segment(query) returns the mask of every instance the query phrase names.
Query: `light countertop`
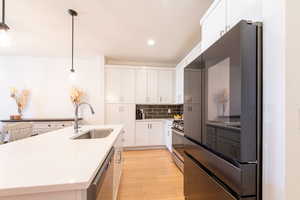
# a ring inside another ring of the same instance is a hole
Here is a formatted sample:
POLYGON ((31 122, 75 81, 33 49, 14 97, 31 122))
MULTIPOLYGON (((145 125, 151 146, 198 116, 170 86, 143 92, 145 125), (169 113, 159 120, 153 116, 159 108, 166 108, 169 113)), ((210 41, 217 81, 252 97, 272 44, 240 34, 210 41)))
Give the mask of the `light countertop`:
MULTIPOLYGON (((13 123, 18 122, 56 122, 73 121, 76 119, 72 118, 26 118, 28 119, 24 118, 26 119, 14 120, 9 120, 11 119, 5 120, 0 120, 0 122, 5 122, 3 123, 10 122, 15 122, 13 123)), ((83 120, 83 118, 79 118, 78 120, 83 120)))
POLYGON ((157 118, 155 119, 140 119, 135 121, 138 122, 153 122, 168 121, 172 121, 175 119, 171 118, 157 118))
POLYGON ((67 128, 10 143, 4 145, 0 145, 0 197, 5 196, 57 191, 80 190, 88 188, 93 179, 106 157, 121 131, 122 131, 123 125, 105 125, 101 126, 83 126, 79 135, 91 129, 111 128, 113 131, 108 137, 97 139, 75 140, 71 139, 75 135, 72 127, 67 128))

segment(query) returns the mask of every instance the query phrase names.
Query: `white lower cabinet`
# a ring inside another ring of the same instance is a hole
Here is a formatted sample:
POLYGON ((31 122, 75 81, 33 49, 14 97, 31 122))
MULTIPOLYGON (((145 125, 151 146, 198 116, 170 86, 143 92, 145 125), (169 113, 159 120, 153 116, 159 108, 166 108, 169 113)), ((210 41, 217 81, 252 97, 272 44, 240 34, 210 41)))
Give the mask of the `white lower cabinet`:
POLYGON ((164 138, 163 122, 136 122, 136 146, 160 146, 165 145, 164 138))
POLYGON ((124 147, 131 147, 135 146, 135 104, 106 104, 105 119, 105 123, 108 124, 123 124, 124 126, 124 137, 123 135, 124 144, 123 142, 124 147))
POLYGON ((148 144, 149 138, 148 134, 149 128, 149 123, 147 122, 137 122, 136 125, 135 132, 136 130, 136 135, 135 139, 137 147, 138 146, 147 146, 148 144))
POLYGON ((170 120, 167 120, 165 123, 164 130, 165 128, 164 132, 165 130, 165 141, 167 149, 171 152, 172 152, 172 128, 171 130, 172 126, 172 122, 174 121, 170 120))
POLYGON ((149 125, 150 128, 148 134, 149 132, 149 145, 151 146, 162 145, 166 144, 164 143, 163 130, 163 123, 161 122, 151 122, 149 125))
POLYGON ((122 131, 122 132, 119 136, 114 145, 115 152, 114 157, 114 165, 113 186, 113 200, 117 200, 117 199, 119 188, 122 173, 123 161, 123 143, 124 131, 122 131))

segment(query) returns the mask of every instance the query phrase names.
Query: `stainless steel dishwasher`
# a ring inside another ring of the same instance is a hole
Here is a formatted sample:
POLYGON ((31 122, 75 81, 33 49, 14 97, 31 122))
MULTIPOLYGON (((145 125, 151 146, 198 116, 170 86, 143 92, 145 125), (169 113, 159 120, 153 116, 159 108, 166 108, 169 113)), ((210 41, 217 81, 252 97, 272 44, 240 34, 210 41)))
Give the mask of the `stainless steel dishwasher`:
POLYGON ((113 160, 114 156, 114 149, 113 147, 110 151, 110 152, 101 167, 94 179, 93 181, 87 190, 87 200, 112 200, 113 198, 113 174, 114 164, 113 160))

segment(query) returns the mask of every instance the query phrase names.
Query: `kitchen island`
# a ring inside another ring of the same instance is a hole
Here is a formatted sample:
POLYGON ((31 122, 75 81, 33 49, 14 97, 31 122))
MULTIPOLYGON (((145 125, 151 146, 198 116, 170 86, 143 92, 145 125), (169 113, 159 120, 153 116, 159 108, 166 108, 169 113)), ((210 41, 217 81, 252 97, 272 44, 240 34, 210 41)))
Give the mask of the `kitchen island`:
POLYGON ((0 200, 80 200, 86 200, 86 191, 92 182, 112 148, 122 135, 123 125, 106 125, 102 126, 83 126, 78 134, 74 134, 73 128, 71 127, 55 131, 45 134, 6 144, 0 146, 0 200), (95 139, 75 139, 73 138, 84 134, 91 130, 96 130, 106 129, 111 129, 112 131, 107 137, 95 139))

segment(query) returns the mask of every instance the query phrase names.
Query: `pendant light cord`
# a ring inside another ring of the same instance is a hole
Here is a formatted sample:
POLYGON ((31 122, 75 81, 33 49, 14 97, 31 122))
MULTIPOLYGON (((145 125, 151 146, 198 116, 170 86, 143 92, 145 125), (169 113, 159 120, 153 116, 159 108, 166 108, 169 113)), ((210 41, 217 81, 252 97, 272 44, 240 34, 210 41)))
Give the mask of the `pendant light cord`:
POLYGON ((68 12, 72 17, 72 34, 71 32, 72 38, 72 59, 71 63, 72 61, 71 71, 72 73, 75 72, 74 65, 74 17, 78 15, 78 14, 75 10, 69 9, 68 12))
POLYGON ((2 23, 5 24, 5 0, 2 0, 2 23))
POLYGON ((72 15, 72 70, 70 71, 74 72, 74 15, 72 15))

